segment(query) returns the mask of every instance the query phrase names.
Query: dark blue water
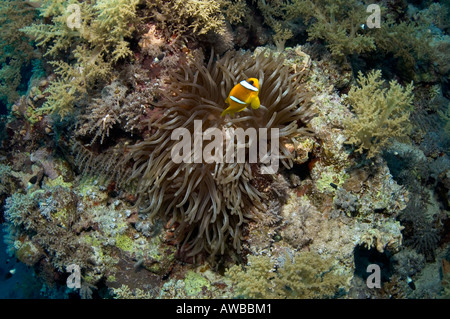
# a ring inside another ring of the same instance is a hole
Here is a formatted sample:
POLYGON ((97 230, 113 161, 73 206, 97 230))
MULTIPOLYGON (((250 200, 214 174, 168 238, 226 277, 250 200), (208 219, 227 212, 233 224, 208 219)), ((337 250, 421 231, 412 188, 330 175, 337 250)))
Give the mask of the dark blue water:
POLYGON ((0 239, 0 299, 34 299, 41 298, 40 291, 42 285, 40 281, 36 276, 34 270, 22 263, 17 261, 15 257, 9 257, 6 252, 6 245, 3 241, 3 234, 4 236, 3 226, 1 226, 0 239))

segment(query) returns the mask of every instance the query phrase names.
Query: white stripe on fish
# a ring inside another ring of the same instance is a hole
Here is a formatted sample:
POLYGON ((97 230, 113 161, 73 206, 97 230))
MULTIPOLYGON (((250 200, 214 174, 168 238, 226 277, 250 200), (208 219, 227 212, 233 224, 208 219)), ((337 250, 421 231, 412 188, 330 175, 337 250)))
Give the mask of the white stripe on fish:
POLYGON ((231 99, 237 103, 241 104, 246 105, 246 103, 233 96, 230 96, 230 100, 231 99))
POLYGON ((253 91, 258 92, 258 88, 257 88, 246 81, 244 80, 240 82, 241 85, 245 87, 245 88, 253 91))

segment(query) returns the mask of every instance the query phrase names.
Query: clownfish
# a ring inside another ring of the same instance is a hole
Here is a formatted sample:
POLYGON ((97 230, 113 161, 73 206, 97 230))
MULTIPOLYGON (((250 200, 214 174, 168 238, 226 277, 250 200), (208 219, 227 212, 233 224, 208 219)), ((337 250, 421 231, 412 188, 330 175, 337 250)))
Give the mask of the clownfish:
POLYGON ((242 81, 233 87, 224 103, 230 105, 221 114, 222 117, 228 114, 234 115, 234 113, 243 111, 249 104, 253 109, 258 109, 260 106, 260 101, 258 96, 259 90, 259 80, 255 78, 251 78, 242 81))

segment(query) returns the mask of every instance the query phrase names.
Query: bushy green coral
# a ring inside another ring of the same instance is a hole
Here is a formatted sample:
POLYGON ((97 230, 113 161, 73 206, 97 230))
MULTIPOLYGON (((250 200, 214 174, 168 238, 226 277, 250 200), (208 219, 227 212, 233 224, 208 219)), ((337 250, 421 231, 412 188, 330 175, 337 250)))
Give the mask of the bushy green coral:
POLYGON ((221 34, 225 33, 226 29, 225 14, 231 22, 235 23, 240 22, 244 12, 245 4, 241 1, 233 2, 229 0, 220 0, 216 1, 204 0, 175 0, 165 1, 161 0, 151 1, 147 0, 147 6, 152 13, 154 19, 158 24, 160 29, 170 31, 178 34, 190 31, 197 35, 203 35, 209 32, 221 34), (238 15, 233 15, 237 10, 241 10, 238 15))
POLYGON ((400 71, 410 78, 414 77, 414 65, 420 60, 429 65, 437 59, 430 45, 433 37, 429 29, 431 24, 423 23, 419 21, 405 21, 398 23, 394 14, 384 7, 382 3, 378 3, 380 11, 380 26, 368 27, 368 20, 372 23, 372 11, 368 10, 368 6, 374 1, 342 0, 289 0, 285 1, 271 0, 257 0, 257 5, 264 18, 264 22, 275 31, 274 42, 278 43, 283 34, 289 35, 288 31, 301 20, 306 24, 306 30, 308 34, 308 41, 321 40, 328 48, 335 59, 342 60, 353 54, 377 53, 379 55, 393 55, 398 61, 397 66, 400 71))
MULTIPOLYGON (((34 1, 39 16, 42 20, 42 23, 33 23, 22 28, 21 31, 32 38, 38 46, 46 47, 47 49, 45 55, 49 55, 56 56, 61 51, 71 47, 72 44, 76 42, 77 30, 73 30, 69 28, 67 22, 71 13, 65 7, 69 5, 68 1, 62 0, 53 1, 45 0, 41 2, 34 1), (52 23, 44 23, 44 21, 49 19, 51 19, 52 23)), ((70 1, 70 4, 76 4, 76 1, 70 1)))
POLYGON ((290 29, 284 28, 282 27, 281 23, 277 22, 275 22, 273 27, 275 32, 275 34, 273 37, 273 39, 276 45, 278 51, 280 51, 280 52, 284 50, 285 42, 294 36, 290 29))
POLYGON ((111 71, 110 63, 104 61, 101 56, 83 46, 78 46, 73 52, 78 61, 71 65, 63 61, 57 61, 51 62, 55 68, 55 72, 58 76, 55 80, 51 82, 45 93, 49 94, 46 101, 40 109, 40 113, 58 113, 62 118, 72 111, 72 109, 75 103, 85 97, 88 92, 89 88, 93 87, 96 82, 100 80, 106 80, 111 71))
POLYGON ((291 5, 286 9, 288 13, 288 18, 302 17, 308 25, 308 30, 309 40, 320 39, 326 42, 333 55, 341 57, 351 54, 371 51, 375 49, 374 37, 364 33, 365 32, 360 26, 366 22, 368 15, 366 11, 367 6, 363 2, 355 0, 308 0, 306 1, 293 1, 291 5))
POLYGON ((351 88, 348 94, 348 101, 355 116, 349 118, 344 121, 345 130, 344 132, 348 139, 346 143, 353 144, 357 147, 356 151, 360 153, 367 151, 368 158, 373 157, 389 144, 389 140, 394 137, 405 138, 412 128, 409 119, 413 106, 413 83, 409 84, 405 89, 397 82, 393 79, 389 84, 389 89, 385 87, 385 81, 381 79, 381 70, 369 72, 366 77, 360 72, 357 80, 358 86, 351 88))
POLYGON ((301 17, 307 25, 307 31, 309 36, 309 40, 324 40, 334 56, 342 58, 349 54, 367 52, 375 49, 375 43, 373 37, 365 33, 361 26, 365 23, 367 18, 366 7, 362 2, 355 0, 293 0, 289 1, 263 0, 258 0, 258 6, 264 17, 265 22, 275 30, 275 37, 279 37, 280 31, 288 29, 291 22, 296 20, 301 17), (282 26, 278 26, 281 22, 282 26))
POLYGON ((288 256, 283 265, 276 268, 270 257, 264 255, 258 256, 249 256, 247 269, 242 270, 241 267, 236 265, 227 270, 226 276, 232 279, 236 295, 251 298, 283 299, 304 298, 329 298, 335 296, 339 288, 345 284, 345 277, 335 273, 333 269, 333 263, 332 259, 324 259, 316 253, 310 252, 302 252, 291 260, 288 256))
POLYGON ((236 24, 244 21, 249 14, 251 14, 251 13, 244 0, 233 0, 235 1, 227 0, 222 0, 223 5, 223 9, 222 10, 224 13, 226 20, 230 22, 232 24, 236 24))
POLYGON ((113 0, 111 1, 99 0, 92 2, 79 2, 75 0, 61 0, 57 1, 49 0, 43 0, 38 8, 39 14, 43 19, 40 23, 36 23, 21 30, 33 38, 36 42, 38 46, 43 46, 47 48, 46 55, 55 56, 59 53, 75 47, 79 44, 89 45, 95 54, 95 58, 99 58, 103 54, 111 57, 115 61, 123 57, 129 56, 131 52, 128 47, 128 43, 125 42, 125 38, 130 37, 134 29, 132 24, 136 16, 136 6, 140 0, 113 0), (80 25, 78 26, 74 23, 77 11, 70 10, 74 4, 79 9, 80 19, 80 25), (51 23, 44 22, 50 19, 51 23))
POLYGON ((49 95, 41 110, 42 112, 55 113, 64 116, 71 112, 74 104, 81 100, 96 83, 106 80, 111 73, 113 64, 121 59, 131 57, 131 51, 127 40, 134 30, 133 26, 136 19, 136 8, 139 0, 114 0, 110 1, 100 0, 92 2, 79 2, 75 0, 61 0, 57 1, 43 0, 37 9, 42 19, 40 22, 23 28, 22 31, 34 39, 37 45, 46 49, 45 56, 56 58, 62 53, 71 53, 75 59, 68 61, 57 59, 49 62, 54 65, 57 78, 53 81, 45 92, 49 95), (78 26, 73 22, 79 8, 80 19, 78 26), (72 4, 77 10, 73 11, 69 10, 72 4))
POLYGON ((17 30, 32 22, 34 16, 32 8, 26 5, 25 1, 5 0, 0 4, 0 95, 0 99, 8 104, 12 104, 18 99, 19 95, 18 89, 22 79, 21 71, 24 66, 29 63, 34 56, 34 50, 30 42, 26 39, 24 35, 17 30))
POLYGON ((377 50, 385 55, 393 55, 398 61, 397 66, 398 72, 407 78, 412 79, 416 79, 417 65, 417 61, 423 61, 422 64, 426 66, 423 71, 422 78, 428 73, 426 69, 431 68, 431 63, 437 59, 435 51, 430 44, 433 37, 429 31, 428 26, 419 24, 414 22, 405 21, 399 23, 395 23, 393 18, 388 15, 386 20, 379 29, 369 30, 376 42, 377 50))
MULTIPOLYGON (((113 1, 109 0, 97 0, 93 8, 96 14, 92 27, 94 28, 95 41, 100 40, 103 46, 112 47, 112 60, 115 62, 122 58, 125 58, 131 55, 128 43, 125 39, 132 36, 131 35, 134 29, 130 23, 136 19, 136 7, 140 0, 117 0, 113 1), (102 38, 96 39, 99 34, 102 38)), ((90 41, 93 43, 94 39, 90 41)))

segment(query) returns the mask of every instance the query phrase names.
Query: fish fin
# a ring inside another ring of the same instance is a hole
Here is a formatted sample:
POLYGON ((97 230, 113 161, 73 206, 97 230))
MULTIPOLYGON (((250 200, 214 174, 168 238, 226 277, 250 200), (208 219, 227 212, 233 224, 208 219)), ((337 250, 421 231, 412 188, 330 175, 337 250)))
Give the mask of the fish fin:
POLYGON ((223 117, 227 114, 229 113, 228 107, 227 109, 226 109, 221 113, 221 117, 223 117))
POLYGON ((251 105, 252 109, 258 109, 260 106, 260 101, 258 96, 257 96, 251 101, 251 105))
POLYGON ((248 105, 246 105, 244 106, 238 110, 235 111, 237 112, 241 112, 245 110, 246 109, 248 105))

